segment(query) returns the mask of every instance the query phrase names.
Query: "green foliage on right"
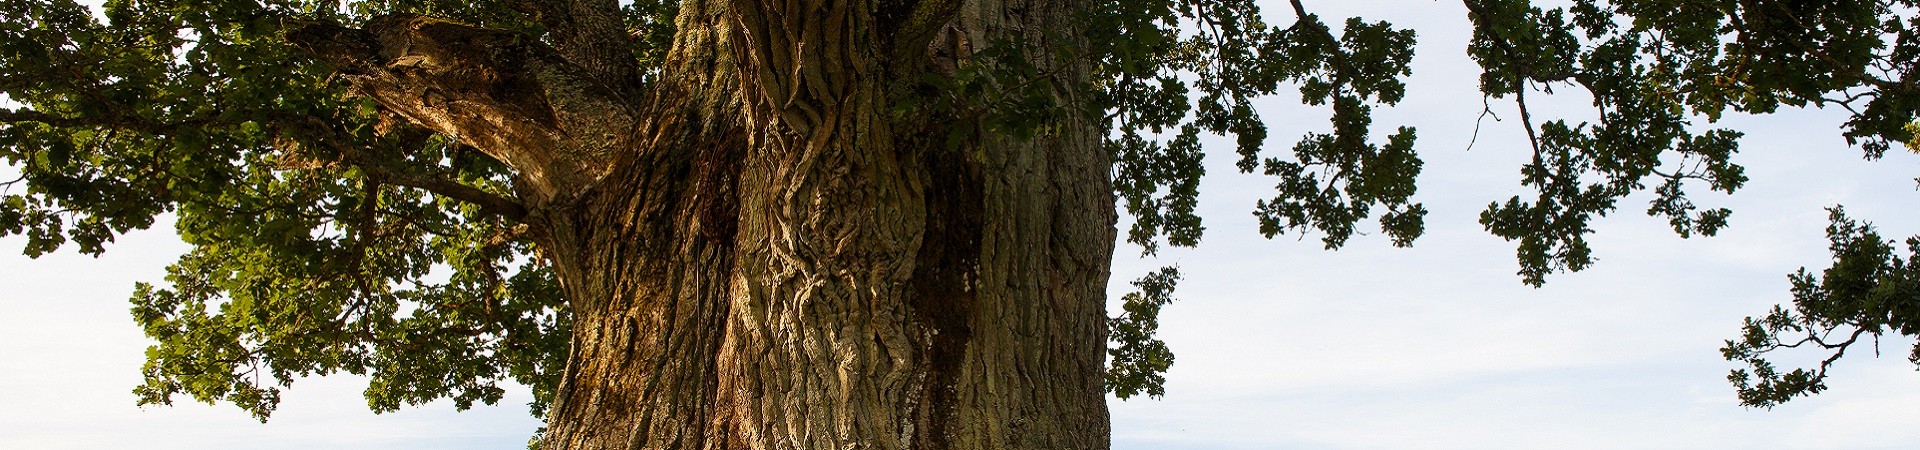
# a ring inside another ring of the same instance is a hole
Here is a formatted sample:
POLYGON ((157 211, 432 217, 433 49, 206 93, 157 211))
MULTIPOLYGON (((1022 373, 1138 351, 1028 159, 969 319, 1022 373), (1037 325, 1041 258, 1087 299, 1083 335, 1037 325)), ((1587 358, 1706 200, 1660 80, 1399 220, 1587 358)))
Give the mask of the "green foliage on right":
MULTIPOLYGON (((1643 191, 1654 195, 1645 213, 1665 219, 1679 236, 1713 235, 1730 222, 1732 210, 1696 205, 1687 194, 1700 188, 1732 194, 1748 180, 1735 158, 1742 132, 1710 126, 1728 113, 1766 114, 1785 106, 1835 108, 1852 114, 1840 134, 1872 160, 1899 143, 1913 149, 1920 98, 1920 16, 1920 1, 1658 0, 1575 0, 1562 7, 1545 7, 1528 0, 1463 0, 1475 28, 1467 53, 1483 67, 1480 88, 1488 99, 1514 102, 1534 156, 1519 171, 1521 184, 1535 192, 1488 204, 1479 220, 1490 233, 1515 242, 1522 281, 1538 287, 1553 272, 1582 270, 1596 262, 1587 240, 1594 220, 1619 210, 1620 199, 1643 191), (1526 97, 1575 90, 1589 98, 1599 117, 1588 122, 1533 116, 1526 97)), ((1350 18, 1338 36, 1298 1, 1290 2, 1296 19, 1289 27, 1268 26, 1253 1, 1215 2, 1114 2, 1092 39, 1109 58, 1101 61, 1118 193, 1133 219, 1127 240, 1153 255, 1161 244, 1195 246, 1205 228, 1195 209, 1204 153, 1197 137, 1201 132, 1234 137, 1241 172, 1260 172, 1279 178, 1275 197, 1258 203, 1254 212, 1266 236, 1319 231, 1327 248, 1339 248, 1379 208, 1380 228, 1395 245, 1409 245, 1421 232, 1425 208, 1411 200, 1421 165, 1411 128, 1402 128, 1382 143, 1371 142, 1371 107, 1396 103, 1402 96, 1415 35, 1387 24, 1350 18), (1287 157, 1262 154, 1267 128, 1249 101, 1277 94, 1282 86, 1297 86, 1304 104, 1331 106, 1333 132, 1307 134, 1287 157)), ((1734 379, 1746 404, 1764 407, 1820 388, 1826 369, 1778 374, 1760 355, 1758 342, 1727 356, 1754 366, 1761 384, 1734 379)), ((1783 323, 1831 330, 1834 323, 1911 334, 1892 315, 1850 318, 1804 313, 1760 321, 1761 339, 1795 329, 1783 323)), ((1158 349, 1162 343, 1116 332, 1116 349, 1158 349)), ((1803 307, 1820 301, 1796 294, 1803 307)))
MULTIPOLYGON (((1878 339, 1884 334, 1920 335, 1920 236, 1906 239, 1906 257, 1896 254, 1897 244, 1883 238, 1871 225, 1848 218, 1841 208, 1831 208, 1831 225, 1827 228, 1834 263, 1817 276, 1804 269, 1791 276, 1794 305, 1792 311, 1777 306, 1764 316, 1746 319, 1741 339, 1727 341, 1722 352, 1726 359, 1747 364, 1749 368, 1736 370, 1728 378, 1737 388, 1740 401, 1747 406, 1771 408, 1797 397, 1825 391, 1829 370, 1851 347, 1870 337, 1877 353, 1878 339), (1802 347, 1831 353, 1812 369, 1798 368, 1783 372, 1765 358, 1768 353, 1802 347)), ((1920 344, 1915 345, 1908 359, 1920 366, 1920 344)))

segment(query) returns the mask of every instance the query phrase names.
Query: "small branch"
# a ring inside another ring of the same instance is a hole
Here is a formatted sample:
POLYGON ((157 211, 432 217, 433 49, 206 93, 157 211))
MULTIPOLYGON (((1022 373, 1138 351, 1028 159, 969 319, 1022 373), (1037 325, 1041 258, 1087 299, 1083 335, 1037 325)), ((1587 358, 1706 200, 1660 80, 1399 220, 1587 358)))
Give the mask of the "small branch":
POLYGON ((1862 327, 1856 329, 1847 340, 1837 344, 1831 345, 1822 344, 1825 348, 1837 350, 1833 355, 1821 361, 1816 378, 1824 378, 1828 369, 1836 362, 1843 357, 1847 349, 1858 340, 1861 336, 1869 331, 1869 328, 1862 327))
POLYGON ((1492 110, 1488 97, 1483 96, 1483 110, 1476 120, 1472 135, 1466 150, 1470 151, 1477 142, 1478 135, 1480 134, 1484 120, 1490 116, 1497 122, 1502 121, 1498 115, 1492 110))
POLYGON ((310 119, 304 121, 293 119, 277 122, 282 125, 277 131, 285 133, 299 133, 341 155, 342 162, 354 165, 370 176, 384 183, 425 190, 435 194, 478 205, 483 213, 497 215, 512 221, 520 221, 527 216, 527 208, 518 201, 440 176, 422 172, 396 165, 368 153, 341 137, 333 127, 318 120, 310 119))
MULTIPOLYGON (((1531 65, 1527 65, 1527 73, 1518 73, 1512 74, 1517 78, 1514 88, 1516 104, 1533 153, 1533 164, 1546 172, 1543 151, 1528 108, 1525 93, 1530 89, 1528 82, 1534 80, 1549 82, 1555 80, 1580 79, 1576 74, 1560 74, 1550 77, 1540 77, 1533 73, 1531 65)), ((1462 2, 1469 10, 1470 15, 1480 23, 1491 23, 1494 18, 1477 0, 1466 0, 1462 2)), ((1506 57, 1512 60, 1518 52, 1511 44, 1496 34, 1491 29, 1487 32, 1489 37, 1501 50, 1506 57)), ((1561 178, 1555 175, 1555 179, 1561 178)))
POLYGON ((479 205, 483 213, 498 215, 509 220, 518 221, 527 215, 526 207, 517 202, 456 181, 430 175, 401 170, 383 165, 354 161, 358 167, 383 181, 397 185, 426 190, 435 194, 479 205))
POLYGON ((1543 164, 1542 155, 1543 150, 1541 146, 1526 102, 1525 93, 1528 88, 1525 81, 1522 81, 1516 91, 1516 102, 1522 122, 1522 124, 1526 131, 1534 154, 1534 162, 1537 166, 1543 164))
POLYGON ((89 121, 77 118, 60 117, 26 109, 13 110, 0 108, 0 123, 10 124, 23 123, 40 123, 56 127, 68 127, 90 125, 89 121))
MULTIPOLYGON (((1331 33, 1330 27, 1321 22, 1318 27, 1311 27, 1313 32, 1321 38, 1326 40, 1332 61, 1340 69, 1344 69, 1345 74, 1335 73, 1348 77, 1361 73, 1359 69, 1353 65, 1346 52, 1342 52, 1341 43, 1339 37, 1331 33)), ((1289 31, 1299 28, 1303 25, 1308 23, 1308 18, 1312 16, 1306 10, 1300 0, 1291 0, 1291 5, 1297 17, 1296 23, 1290 27, 1289 31)))

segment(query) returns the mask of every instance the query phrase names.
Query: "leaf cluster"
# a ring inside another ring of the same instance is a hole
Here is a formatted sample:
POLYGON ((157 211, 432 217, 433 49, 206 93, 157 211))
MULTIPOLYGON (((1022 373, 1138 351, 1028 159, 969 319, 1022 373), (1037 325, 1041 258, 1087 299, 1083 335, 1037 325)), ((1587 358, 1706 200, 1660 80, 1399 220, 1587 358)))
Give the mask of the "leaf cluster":
POLYGON ((1519 242, 1520 275, 1536 286, 1553 270, 1581 270, 1594 261, 1585 239, 1592 220, 1616 210, 1619 199, 1637 192, 1652 192, 1647 214, 1666 218, 1680 236, 1713 235, 1727 223, 1731 210, 1696 206, 1688 197, 1685 185, 1696 181, 1715 191, 1732 193, 1747 181, 1742 167, 1732 161, 1742 133, 1727 129, 1699 129, 1729 113, 1770 113, 1782 106, 1839 107, 1853 113, 1843 134, 1876 159, 1894 142, 1910 142, 1915 105, 1909 81, 1917 42, 1911 16, 1904 17, 1895 10, 1914 8, 1909 1, 1804 2, 1767 0, 1710 2, 1664 0, 1576 1, 1564 8, 1541 8, 1523 0, 1467 0, 1476 29, 1469 54, 1482 65, 1481 89, 1492 99, 1512 98, 1516 102, 1533 147, 1533 159, 1521 168, 1522 184, 1535 189, 1538 195, 1489 205, 1480 220, 1490 233, 1519 242), (1591 98, 1598 120, 1575 123, 1557 119, 1536 125, 1527 108, 1528 92, 1552 93, 1555 88, 1577 88, 1591 98))
MULTIPOLYGON (((1349 18, 1338 33, 1293 1, 1294 22, 1283 27, 1266 24, 1259 4, 1250 0, 1163 2, 1108 1, 1092 9, 1086 27, 1095 76, 1090 89, 1094 107, 1108 131, 1103 144, 1114 157, 1114 187, 1123 209, 1133 218, 1126 237, 1146 255, 1155 255, 1163 243, 1179 247, 1197 246, 1205 229, 1197 212, 1200 180, 1206 173, 1202 134, 1230 137, 1238 157, 1235 166, 1241 173, 1260 173, 1278 178, 1274 194, 1254 205, 1262 235, 1319 232, 1327 249, 1340 248, 1356 231, 1356 225, 1380 212, 1379 227, 1396 245, 1407 246, 1424 231, 1425 207, 1412 201, 1422 163, 1414 150, 1415 130, 1403 126, 1381 143, 1373 138, 1372 108, 1402 100, 1415 44, 1415 33, 1383 23, 1349 18), (1306 133, 1286 156, 1265 153, 1269 130, 1255 103, 1292 87, 1305 105, 1330 109, 1331 130, 1306 133)), ((1165 269, 1133 283, 1141 290, 1124 297, 1124 314, 1112 319, 1108 389, 1123 399, 1144 392, 1156 397, 1164 393, 1162 374, 1174 360, 1164 343, 1153 337, 1160 306, 1169 303, 1178 272, 1165 269)))
MULTIPOLYGON (((1920 237, 1906 239, 1906 256, 1898 255, 1896 242, 1883 239, 1872 226, 1849 218, 1840 207, 1830 208, 1830 225, 1827 230, 1833 262, 1817 276, 1803 269, 1792 275, 1793 310, 1776 306, 1764 316, 1745 318, 1741 338, 1727 341, 1721 351, 1725 358, 1748 366, 1731 372, 1727 379, 1735 385, 1742 405, 1770 408, 1800 396, 1815 394, 1825 390, 1828 370, 1864 337, 1872 337, 1877 352, 1878 338, 1885 333, 1920 334, 1920 237), (1784 372, 1766 358, 1775 352, 1802 348, 1823 352, 1825 357, 1812 368, 1797 368, 1784 372)), ((1920 344, 1911 351, 1909 360, 1920 366, 1920 344)))
POLYGON ((1233 1, 1111 2, 1095 9, 1088 27, 1096 70, 1095 98, 1110 131, 1105 145, 1115 156, 1114 180, 1123 208, 1134 218, 1126 239, 1153 255, 1161 243, 1187 247, 1197 245, 1205 228, 1196 212, 1199 181, 1205 174, 1201 133, 1232 137, 1241 173, 1260 172, 1280 178, 1273 197, 1258 203, 1255 212, 1265 236, 1320 231, 1327 248, 1339 248, 1355 231, 1355 224, 1383 208, 1379 226, 1397 245, 1407 245, 1423 231, 1424 207, 1411 201, 1422 162, 1413 151, 1414 131, 1403 126, 1383 144, 1372 140, 1372 105, 1392 105, 1403 98, 1415 40, 1413 32, 1353 17, 1338 34, 1295 1, 1295 22, 1283 28, 1266 24, 1256 1, 1233 1), (1263 154, 1269 131, 1254 101, 1296 86, 1303 104, 1331 108, 1331 131, 1307 133, 1286 157, 1263 154))
POLYGON ((1122 299, 1122 315, 1108 319, 1110 340, 1118 344, 1108 350, 1109 366, 1105 379, 1106 390, 1123 400, 1144 393, 1155 398, 1164 396, 1164 374, 1174 361, 1174 356, 1165 343, 1156 337, 1159 325, 1157 319, 1161 308, 1175 300, 1172 296, 1180 277, 1177 267, 1165 267, 1130 283, 1139 291, 1125 295, 1122 299))

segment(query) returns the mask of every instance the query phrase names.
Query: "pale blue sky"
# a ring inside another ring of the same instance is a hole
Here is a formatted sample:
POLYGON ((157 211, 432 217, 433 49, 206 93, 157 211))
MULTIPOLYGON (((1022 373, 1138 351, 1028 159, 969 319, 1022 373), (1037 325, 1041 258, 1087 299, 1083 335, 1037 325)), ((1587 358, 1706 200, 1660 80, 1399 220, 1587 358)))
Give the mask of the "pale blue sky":
MULTIPOLYGON (((1761 118, 1733 117, 1725 122, 1748 133, 1740 158, 1753 181, 1734 197, 1700 193, 1697 204, 1733 207, 1732 227, 1716 238, 1680 240, 1659 220, 1642 216, 1645 195, 1624 202, 1622 211, 1596 224, 1597 267, 1583 273, 1555 275, 1544 289, 1526 288, 1513 273, 1512 245, 1481 232, 1476 215, 1489 202, 1520 194, 1517 169, 1527 154, 1510 105, 1494 105, 1506 122, 1488 121, 1476 147, 1465 150, 1482 103, 1475 90, 1477 69, 1464 56, 1465 12, 1453 1, 1306 1, 1329 19, 1361 14, 1416 28, 1422 42, 1408 98, 1400 107, 1376 112, 1380 125, 1417 125, 1426 166, 1419 198, 1431 211, 1428 233, 1411 249, 1391 249, 1380 236, 1358 237, 1341 252, 1321 251, 1317 238, 1261 240, 1249 211, 1274 181, 1235 174, 1227 158, 1213 157, 1203 199, 1209 233, 1201 248, 1165 250, 1159 260, 1133 260, 1136 248, 1120 247, 1113 291, 1159 265, 1178 263, 1186 275, 1176 302, 1163 313, 1163 336, 1178 356, 1163 399, 1112 403, 1116 449, 1428 448, 1920 448, 1920 376, 1905 359, 1910 340, 1887 338, 1877 360, 1870 351, 1855 351, 1835 369, 1829 392, 1767 411, 1737 407, 1717 350, 1744 318, 1788 299, 1785 274, 1826 261, 1825 206, 1844 203, 1853 216, 1875 222, 1892 237, 1920 233, 1915 184, 1920 158, 1902 152, 1868 163, 1838 137, 1836 114, 1802 111, 1761 118)), ((385 415, 368 413, 359 394, 365 382, 349 377, 301 380, 289 393, 272 422, 261 426, 235 408, 184 403, 172 408, 135 408, 132 393, 146 342, 128 316, 126 299, 135 281, 160 281, 163 267, 185 248, 166 229, 130 234, 98 259, 65 253, 38 259, 0 257, 0 430, 0 448, 520 448, 538 421, 525 415, 525 394, 516 392, 500 405, 456 414, 446 402, 385 415)), ((1280 98, 1267 106, 1274 151, 1284 151, 1304 131, 1323 128, 1325 114, 1280 98)), ((1583 99, 1564 97, 1535 103, 1535 115, 1588 118, 1583 99)), ((20 239, 0 239, 0 249, 18 249, 20 239)), ((1289 16, 1272 8, 1275 23, 1289 16)))

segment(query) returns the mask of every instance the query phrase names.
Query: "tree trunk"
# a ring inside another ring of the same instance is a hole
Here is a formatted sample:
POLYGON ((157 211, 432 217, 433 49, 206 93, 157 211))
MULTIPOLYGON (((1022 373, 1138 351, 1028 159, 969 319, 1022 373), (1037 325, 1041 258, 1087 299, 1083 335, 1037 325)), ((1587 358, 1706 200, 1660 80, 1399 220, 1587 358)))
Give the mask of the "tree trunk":
POLYGON ((1083 48, 1071 19, 1082 2, 1033 0, 686 0, 681 7, 678 38, 651 93, 625 94, 631 72, 611 62, 593 36, 557 39, 559 49, 529 48, 522 57, 490 46, 483 63, 453 64, 476 31, 434 31, 417 21, 407 30, 300 37, 308 48, 363 55, 355 86, 414 123, 462 136, 519 171, 532 236, 563 282, 574 322, 573 348, 541 445, 550 449, 1101 449, 1108 447, 1108 422, 1102 385, 1106 338, 1104 303, 1114 232, 1109 157, 1099 144, 1101 131, 1083 114, 1067 112, 1032 140, 997 136, 974 123, 913 109, 945 93, 925 92, 923 74, 954 71, 987 42, 1015 42, 1051 80, 1061 104, 1078 107, 1075 88, 1087 80, 1085 63, 1063 60, 1051 48, 1083 48), (542 61, 576 61, 543 70, 542 61))

